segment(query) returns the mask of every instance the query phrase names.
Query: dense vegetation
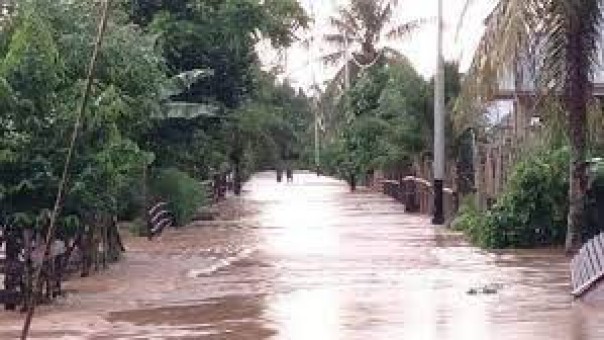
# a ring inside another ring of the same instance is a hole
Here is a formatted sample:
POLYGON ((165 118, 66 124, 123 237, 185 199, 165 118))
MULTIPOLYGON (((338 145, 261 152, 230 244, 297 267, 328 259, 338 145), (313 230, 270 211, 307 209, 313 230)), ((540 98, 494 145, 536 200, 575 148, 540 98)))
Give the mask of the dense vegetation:
POLYGON ((542 151, 520 162, 515 168, 504 192, 490 209, 485 212, 479 211, 473 203, 473 197, 468 197, 460 212, 460 216, 454 226, 458 229, 466 232, 475 243, 481 246, 489 248, 530 247, 562 244, 565 238, 566 230, 566 215, 568 211, 568 202, 566 198, 568 190, 568 174, 566 170, 569 155, 567 147, 552 151, 542 151))
MULTIPOLYGON (((112 3, 108 25, 75 150, 59 221, 60 235, 78 238, 115 217, 134 220, 150 200, 160 197, 171 202, 178 224, 187 224, 208 195, 203 181, 232 172, 235 192, 240 194, 242 181, 257 169, 279 167, 303 157, 310 164, 312 104, 303 92, 277 82, 277 76, 262 69, 256 48, 261 39, 269 40, 274 48, 286 48, 295 41, 294 33, 309 22, 303 10, 295 0, 252 1, 248 0, 117 0, 112 3)), ((2 225, 43 230, 54 202, 98 24, 99 4, 88 1, 28 0, 4 6, 0 25, 0 219, 2 225)), ((323 60, 338 67, 337 74, 317 103, 325 122, 321 140, 322 170, 348 180, 352 188, 377 170, 388 173, 418 173, 419 165, 431 156, 433 83, 420 77, 403 55, 388 46, 388 42, 399 41, 423 25, 422 19, 392 27, 396 1, 353 1, 330 19, 334 30, 323 37, 333 48, 323 60)), ((545 52, 536 75, 535 86, 557 79, 554 90, 569 94, 561 101, 550 96, 543 101, 566 111, 562 144, 540 150, 516 164, 505 190, 485 212, 466 205, 457 225, 485 247, 509 247, 559 244, 565 239, 569 250, 576 247, 585 221, 587 181, 585 160, 591 151, 597 154, 601 131, 588 135, 588 75, 594 70, 589 58, 595 51, 593 28, 599 17, 581 12, 585 15, 587 39, 555 39, 543 42, 545 52), (581 50, 586 58, 549 58, 555 51, 581 50), (574 41, 583 42, 576 46, 563 45, 574 41), (565 172, 571 163, 572 174, 565 172)), ((481 100, 488 98, 495 71, 513 66, 509 57, 524 51, 520 45, 496 43, 514 35, 529 46, 540 33, 520 25, 500 27, 494 19, 479 50, 477 62, 468 75, 465 90, 481 100)), ((484 117, 473 117, 463 128, 448 126, 448 158, 462 164, 471 171, 474 158, 470 133, 482 127, 484 117)), ((578 17, 570 7, 554 18, 546 17, 539 29, 566 27, 555 34, 580 35, 570 24, 578 17)), ((504 0, 492 15, 511 20, 525 9, 538 8, 539 0, 533 0, 524 6, 504 0)), ((447 65, 447 106, 452 109, 461 86, 456 64, 447 65)), ((546 117, 548 127, 563 120, 546 117)), ((466 183, 464 193, 472 192, 472 183, 466 183)))
MULTIPOLYGON (((286 85, 278 85, 274 76, 262 70, 255 48, 260 39, 269 39, 276 49, 292 44, 294 31, 307 23, 306 15, 295 1, 204 0, 152 1, 112 1, 107 28, 94 74, 92 91, 80 129, 59 221, 59 235, 92 233, 112 216, 130 219, 140 214, 143 206, 157 195, 172 202, 179 224, 187 223, 206 195, 202 181, 233 170, 237 193, 246 175, 260 168, 296 157, 306 136, 310 109, 307 97, 286 85)), ((0 46, 0 216, 3 225, 19 228, 44 229, 55 198, 71 132, 97 30, 100 7, 96 2, 80 0, 72 1, 28 0, 11 7, 2 20, 0 46)))
POLYGON ((336 110, 346 111, 353 119, 338 122, 338 126, 331 129, 339 133, 331 136, 332 142, 326 146, 325 167, 329 172, 335 173, 352 182, 373 171, 389 167, 398 168, 411 164, 415 155, 422 151, 429 142, 426 138, 430 129, 425 120, 430 111, 429 86, 408 63, 391 65, 377 65, 362 73, 348 92, 341 98, 336 110))
MULTIPOLYGON (((469 195, 478 188, 476 166, 481 167, 489 150, 513 149, 504 178, 494 197, 489 197, 488 209, 465 204, 456 225, 467 232, 476 243, 486 247, 527 247, 566 244, 566 250, 573 251, 586 236, 593 235, 595 205, 590 196, 587 160, 602 151, 601 106, 592 105, 589 78, 595 69, 594 56, 597 52, 601 11, 597 9, 596 1, 588 1, 591 11, 572 6, 561 8, 551 3, 551 10, 539 0, 524 3, 502 0, 492 13, 473 65, 465 79, 463 99, 456 98, 461 89, 455 65, 448 65, 446 85, 448 108, 455 106, 455 125, 448 121, 447 154, 449 163, 455 164, 457 178, 450 178, 461 195, 469 195), (525 81, 536 88, 535 94, 516 100, 516 111, 526 111, 493 123, 488 107, 501 85, 501 74, 515 70, 516 85, 525 81), (556 134, 558 140, 535 149, 527 133, 545 138, 552 133, 556 134), (524 120, 521 133, 506 131, 506 119, 524 120), (526 125, 532 117, 540 117, 540 131, 526 125), (508 25, 525 15, 532 25, 508 25), (487 147, 481 152, 478 143, 487 147)), ((396 27, 396 32, 385 33, 396 1, 365 2, 359 0, 340 10, 331 20, 334 32, 325 35, 325 40, 335 47, 323 60, 339 65, 340 69, 322 97, 322 104, 327 124, 323 165, 327 171, 348 180, 352 188, 376 170, 398 174, 413 173, 429 178, 429 173, 419 173, 423 161, 431 158, 432 120, 432 85, 420 78, 400 54, 390 50, 384 42, 388 38, 401 38, 422 26, 422 20, 396 27)), ((484 165, 497 167, 501 162, 484 165)))
MULTIPOLYGON (((422 78, 406 59, 398 58, 392 61, 384 60, 360 72, 358 77, 352 80, 351 88, 342 96, 335 99, 336 103, 328 114, 329 127, 326 132, 325 159, 323 166, 326 171, 348 180, 351 185, 357 181, 364 181, 366 176, 378 170, 390 174, 415 173, 419 175, 417 167, 421 162, 423 157, 431 154, 433 128, 432 119, 432 105, 433 83, 422 78)), ((454 101, 459 90, 459 77, 456 64, 447 64, 447 102, 450 106, 454 101)), ((452 144, 449 153, 455 158, 456 146, 452 144)), ((335 100, 326 93, 324 101, 335 100)))
POLYGON ((565 248, 567 252, 575 252, 582 243, 582 231, 585 227, 587 211, 584 203, 588 190, 588 167, 586 162, 593 146, 589 137, 589 106, 593 99, 592 82, 600 64, 598 60, 601 50, 603 12, 601 0, 565 1, 528 0, 524 1, 500 0, 488 18, 486 30, 476 56, 468 86, 478 100, 489 98, 488 93, 499 87, 501 74, 512 70, 517 75, 519 69, 524 69, 525 80, 533 84, 535 92, 545 97, 539 102, 558 105, 564 112, 563 124, 569 147, 569 177, 567 229, 565 248))

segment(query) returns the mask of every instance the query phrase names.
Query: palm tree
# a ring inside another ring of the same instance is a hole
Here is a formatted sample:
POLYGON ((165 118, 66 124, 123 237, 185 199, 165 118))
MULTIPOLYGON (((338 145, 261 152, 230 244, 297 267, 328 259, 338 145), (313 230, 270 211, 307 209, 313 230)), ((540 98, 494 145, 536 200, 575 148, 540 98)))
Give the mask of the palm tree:
POLYGON ((497 83, 497 78, 501 73, 515 69, 519 56, 531 56, 534 67, 531 71, 538 91, 560 100, 566 113, 568 134, 570 142, 571 158, 569 169, 570 175, 568 226, 565 248, 567 252, 575 251, 581 244, 580 235, 585 213, 584 200, 588 186, 586 156, 588 102, 592 95, 592 81, 602 34, 601 28, 603 0, 500 0, 489 18, 486 31, 476 56, 471 73, 473 89, 485 94, 484 90, 497 83))
POLYGON ((423 20, 413 20, 401 24, 394 20, 393 14, 399 4, 399 0, 352 0, 348 7, 340 7, 336 16, 330 17, 330 23, 335 32, 324 36, 324 40, 336 49, 321 58, 326 64, 341 65, 332 84, 343 86, 346 76, 346 67, 348 66, 351 77, 355 77, 361 69, 369 67, 383 58, 390 60, 400 60, 406 58, 390 44, 401 40, 414 31, 422 24, 423 20))

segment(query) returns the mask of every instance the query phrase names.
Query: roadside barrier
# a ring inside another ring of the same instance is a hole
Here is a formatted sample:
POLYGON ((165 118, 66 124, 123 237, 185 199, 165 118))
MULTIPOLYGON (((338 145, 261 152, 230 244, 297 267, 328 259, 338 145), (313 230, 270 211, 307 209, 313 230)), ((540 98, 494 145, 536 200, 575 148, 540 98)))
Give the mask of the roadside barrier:
POLYGON ((168 203, 164 201, 158 201, 149 209, 147 214, 148 222, 148 238, 150 239, 161 234, 165 228, 170 227, 174 225, 174 220, 172 212, 169 211, 168 207, 168 203))
MULTIPOLYGON (((432 183, 424 179, 412 176, 408 176, 397 180, 382 180, 381 183, 384 193, 401 203, 405 206, 405 211, 411 213, 432 214, 433 210, 433 190, 432 183)), ((443 192, 444 196, 444 209, 446 218, 448 219, 453 217, 457 210, 458 204, 457 193, 453 190, 449 188, 444 188, 443 192)))
POLYGON ((582 296, 599 287, 604 276, 604 233, 596 236, 584 244, 572 260, 570 266, 571 271, 572 295, 577 298, 582 296))

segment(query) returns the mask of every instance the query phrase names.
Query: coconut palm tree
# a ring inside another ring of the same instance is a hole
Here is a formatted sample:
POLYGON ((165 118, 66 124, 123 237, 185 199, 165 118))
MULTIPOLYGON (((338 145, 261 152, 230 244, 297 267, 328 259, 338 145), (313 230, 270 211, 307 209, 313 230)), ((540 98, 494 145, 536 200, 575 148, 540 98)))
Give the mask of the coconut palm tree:
POLYGON ((566 114, 566 121, 571 150, 569 199, 568 226, 565 248, 569 252, 576 250, 581 244, 580 235, 585 213, 584 200, 587 188, 586 144, 587 140, 587 116, 588 102, 592 95, 592 81, 602 36, 602 12, 603 0, 500 0, 488 19, 486 31, 478 50, 470 76, 472 80, 470 84, 479 96, 484 96, 490 85, 496 84, 501 74, 517 67, 519 56, 530 56, 532 65, 531 76, 535 81, 536 89, 544 95, 553 97, 561 102, 566 114))
POLYGON ((342 7, 338 9, 337 15, 330 17, 330 23, 335 32, 324 35, 324 40, 335 49, 321 58, 325 63, 340 66, 333 83, 341 86, 345 85, 346 71, 346 66, 349 67, 350 76, 354 78, 359 71, 376 63, 382 58, 386 58, 390 60, 405 59, 401 53, 392 47, 392 43, 397 42, 408 36, 422 24, 423 20, 414 20, 402 23, 395 19, 393 15, 399 4, 399 0, 351 0, 349 7, 342 7))

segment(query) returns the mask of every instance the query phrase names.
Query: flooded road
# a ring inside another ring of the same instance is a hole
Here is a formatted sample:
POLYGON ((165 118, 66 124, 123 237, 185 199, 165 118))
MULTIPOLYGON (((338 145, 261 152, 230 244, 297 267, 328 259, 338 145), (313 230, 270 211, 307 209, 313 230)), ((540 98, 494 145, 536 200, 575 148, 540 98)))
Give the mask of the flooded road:
MULTIPOLYGON (((240 214, 234 220, 201 223, 182 230, 171 231, 158 240, 129 239, 127 258, 107 271, 90 278, 68 282, 69 295, 53 307, 42 307, 33 325, 35 339, 260 339, 290 340, 369 339, 528 339, 604 339, 604 309, 571 301, 567 261, 560 250, 488 253, 469 246, 459 234, 431 226, 427 218, 404 214, 403 207, 388 197, 370 192, 349 193, 345 184, 335 180, 310 174, 296 174, 294 184, 276 183, 274 174, 258 174, 246 185, 243 197, 230 202, 240 214)), ((21 315, 0 312, 0 339, 14 339, 20 326, 21 315)))

